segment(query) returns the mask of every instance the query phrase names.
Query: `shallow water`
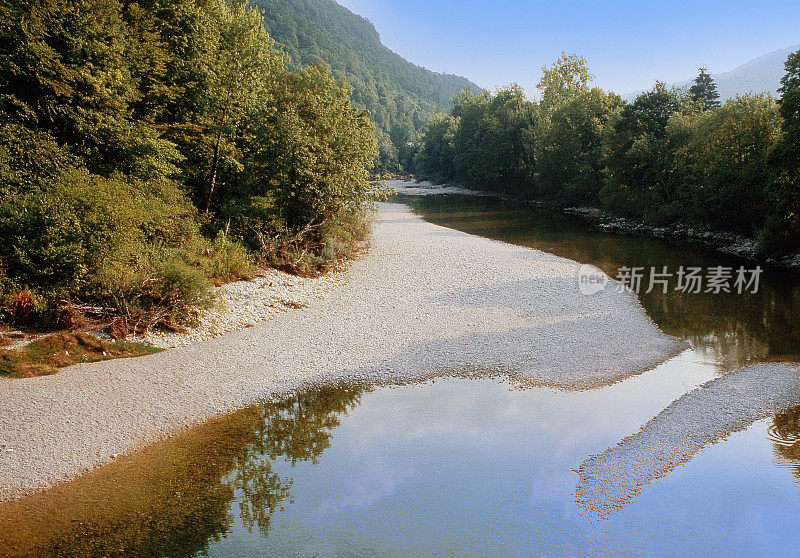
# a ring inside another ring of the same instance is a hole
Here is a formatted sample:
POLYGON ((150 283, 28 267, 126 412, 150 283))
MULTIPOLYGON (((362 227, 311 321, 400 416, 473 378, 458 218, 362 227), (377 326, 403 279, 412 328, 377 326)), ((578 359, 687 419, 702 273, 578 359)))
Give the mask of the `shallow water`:
MULTIPOLYGON (((0 554, 220 556, 264 555, 293 556, 750 555, 797 555, 796 536, 800 510, 800 408, 757 423, 697 452, 688 462, 668 471, 652 470, 654 480, 642 486, 633 497, 598 517, 576 497, 577 471, 587 458, 616 445, 685 393, 743 363, 798 353, 798 289, 796 280, 771 271, 763 279, 760 294, 739 298, 675 294, 642 296, 644 307, 666 332, 691 339, 695 347, 648 372, 600 389, 570 393, 547 388, 522 388, 503 378, 444 378, 425 383, 391 387, 359 385, 324 386, 216 420, 46 492, 0 506, 0 554)), ((726 265, 733 261, 706 250, 592 232, 568 217, 540 210, 519 210, 497 201, 482 209, 470 197, 416 198, 409 202, 429 220, 466 231, 531 246, 595 265, 614 274, 618 265, 726 265)), ((590 489, 611 494, 620 479, 600 477, 590 489)), ((642 451, 657 457, 664 448, 646 446, 642 451)), ((655 459, 636 466, 652 467, 655 459)))

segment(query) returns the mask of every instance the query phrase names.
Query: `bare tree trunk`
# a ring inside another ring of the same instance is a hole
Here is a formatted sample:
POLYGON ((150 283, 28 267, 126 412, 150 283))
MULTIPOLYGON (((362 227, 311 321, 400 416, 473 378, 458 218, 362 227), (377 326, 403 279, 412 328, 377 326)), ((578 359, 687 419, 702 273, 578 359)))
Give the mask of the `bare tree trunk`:
POLYGON ((222 130, 220 130, 215 144, 210 175, 206 202, 205 207, 205 213, 209 213, 216 184, 219 157, 222 135, 222 130))

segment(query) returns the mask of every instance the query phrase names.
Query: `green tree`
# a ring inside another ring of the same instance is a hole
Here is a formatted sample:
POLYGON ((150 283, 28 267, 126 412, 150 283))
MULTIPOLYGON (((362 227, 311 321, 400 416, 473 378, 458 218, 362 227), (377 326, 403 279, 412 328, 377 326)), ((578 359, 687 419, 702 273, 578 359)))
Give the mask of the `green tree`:
POLYGON ((774 177, 770 185, 768 194, 772 211, 760 236, 762 250, 768 253, 779 254, 800 251, 800 50, 790 55, 785 64, 786 73, 781 81, 779 111, 782 118, 783 137, 776 147, 771 158, 774 177))
POLYGON ((786 73, 781 80, 782 85, 779 90, 781 97, 779 104, 780 113, 783 118, 782 126, 784 134, 781 144, 782 153, 786 166, 796 171, 800 168, 800 50, 789 56, 785 64, 786 73))
MULTIPOLYGON (((220 161, 225 141, 233 142, 245 117, 250 114, 269 92, 270 86, 283 68, 284 58, 273 49, 274 43, 263 27, 263 14, 259 11, 248 7, 248 0, 236 0, 227 4, 221 18, 220 39, 215 56, 209 68, 210 82, 209 108, 207 126, 213 142, 204 206, 206 213, 210 210, 218 180, 220 161)), ((233 144, 228 147, 229 151, 236 152, 236 148, 233 144)))
POLYGON ((674 113, 694 110, 695 104, 689 100, 678 90, 668 88, 658 81, 652 90, 638 96, 633 103, 626 105, 604 133, 605 179, 601 194, 602 203, 611 210, 625 215, 644 216, 654 219, 668 221, 678 218, 682 209, 675 193, 680 180, 672 166, 673 139, 667 131, 668 124, 674 113))
POLYGON ((452 115, 460 121, 453 140, 454 152, 454 158, 453 162, 456 181, 465 186, 473 188, 486 188, 489 182, 488 173, 488 168, 484 166, 485 156, 483 149, 489 142, 486 132, 485 120, 489 112, 491 97, 487 91, 476 92, 466 89, 453 99, 454 106, 452 115))
POLYGON ((720 230, 729 230, 752 236, 763 226, 767 205, 765 184, 769 181, 769 157, 780 137, 780 118, 776 104, 769 96, 740 96, 727 102, 717 110, 701 112, 677 114, 668 123, 668 132, 674 137, 684 138, 673 152, 673 168, 681 179, 678 186, 686 220, 710 225, 720 230))
POLYGON ((177 144, 184 158, 181 168, 181 179, 185 182, 197 205, 207 212, 213 208, 220 184, 231 184, 242 169, 240 144, 243 140, 244 121, 268 93, 284 66, 286 56, 279 52, 263 27, 263 14, 243 0, 228 3, 222 0, 142 0, 149 11, 158 15, 153 24, 168 54, 159 89, 165 92, 159 104, 161 111, 154 119, 165 131, 165 137, 177 144))
POLYGON ((0 7, 3 23, 0 27, 0 103, 4 108, 2 119, 50 134, 58 144, 66 146, 83 160, 91 171, 107 176, 117 171, 141 176, 168 175, 173 172, 179 156, 171 144, 161 141, 158 132, 148 121, 134 118, 131 106, 140 98, 140 77, 134 68, 142 65, 141 41, 126 22, 124 9, 118 0, 68 0, 20 1, 4 0, 0 7))
POLYGON ((550 125, 541 130, 537 140, 536 178, 534 191, 537 198, 554 202, 562 206, 579 205, 597 205, 599 201, 599 192, 603 179, 603 135, 608 124, 622 108, 622 101, 618 96, 606 93, 598 88, 591 88, 560 103, 550 116, 550 125))
POLYGON ((445 183, 456 179, 454 163, 455 153, 454 141, 459 123, 458 119, 448 114, 436 114, 429 122, 422 139, 423 143, 414 166, 419 176, 437 183, 445 183))
POLYGON ((719 95, 716 84, 711 76, 707 73, 707 68, 700 68, 698 76, 695 78, 694 83, 689 89, 689 95, 692 100, 699 102, 704 110, 708 110, 720 107, 719 95))
POLYGON ((475 93, 467 89, 454 99, 453 115, 459 122, 452 135, 453 173, 456 181, 468 187, 496 191, 519 192, 523 190, 531 174, 533 150, 533 104, 527 100, 521 87, 515 84, 497 91, 493 96, 487 92, 475 93))
POLYGON ((586 91, 594 78, 589 69, 588 62, 584 57, 574 54, 567 54, 563 51, 558 60, 549 67, 542 68, 543 75, 537 86, 541 94, 540 108, 544 115, 554 110, 560 103, 565 102, 586 91))
POLYGON ((323 250, 328 260, 334 255, 336 240, 332 234, 373 200, 377 189, 369 182, 369 171, 377 154, 374 126, 369 120, 367 112, 353 107, 349 100, 350 90, 346 82, 333 78, 328 68, 321 65, 307 68, 297 73, 285 72, 278 79, 265 103, 252 115, 249 125, 250 139, 244 150, 244 172, 238 187, 228 198, 227 214, 236 222, 241 235, 253 246, 265 252, 270 250, 270 239, 302 238, 307 244, 300 252, 323 250))

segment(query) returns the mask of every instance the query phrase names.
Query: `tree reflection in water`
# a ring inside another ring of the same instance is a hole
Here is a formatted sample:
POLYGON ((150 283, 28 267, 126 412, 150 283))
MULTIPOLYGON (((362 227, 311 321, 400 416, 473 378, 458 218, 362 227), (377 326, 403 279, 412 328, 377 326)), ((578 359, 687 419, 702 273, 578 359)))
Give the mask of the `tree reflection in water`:
POLYGON ((779 459, 785 460, 786 464, 790 465, 794 475, 800 479, 800 406, 797 406, 774 416, 772 425, 769 428, 769 436, 773 440, 775 452, 779 459))
POLYGON ((339 423, 339 418, 359 403, 361 395, 369 388, 356 385, 333 385, 310 389, 279 401, 250 408, 209 422, 167 441, 154 444, 73 481, 42 493, 0 505, 0 555, 97 556, 139 555, 156 556, 192 556, 207 549, 210 543, 224 537, 236 520, 235 507, 244 526, 266 536, 273 514, 292 498, 292 479, 279 476, 273 469, 273 463, 282 457, 294 465, 301 460, 315 462, 330 445, 330 436, 339 423))

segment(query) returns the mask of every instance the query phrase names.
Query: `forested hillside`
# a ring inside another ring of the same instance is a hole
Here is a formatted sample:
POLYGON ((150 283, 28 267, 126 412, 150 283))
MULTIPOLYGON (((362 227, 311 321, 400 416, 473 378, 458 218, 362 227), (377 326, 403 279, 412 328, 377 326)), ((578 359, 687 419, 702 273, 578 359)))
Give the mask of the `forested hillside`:
POLYGON ((351 105, 349 86, 320 65, 289 71, 286 58, 264 30, 261 12, 241 0, 0 0, 0 314, 11 322, 69 326, 82 308, 90 307, 123 320, 122 331, 156 323, 172 324, 190 319, 195 308, 208 302, 208 285, 247 275, 257 260, 313 273, 346 253, 365 229, 364 206, 376 193, 368 179, 377 151, 373 126, 363 110, 351 105))
POLYGON ((592 76, 584 58, 565 55, 550 68, 545 68, 539 87, 540 101, 531 101, 519 87, 513 85, 494 94, 462 92, 450 114, 437 115, 429 124, 417 162, 417 176, 483 189, 497 190, 562 206, 592 206, 659 224, 678 223, 710 227, 758 238, 763 254, 776 256, 800 252, 800 50, 786 57, 778 101, 767 95, 745 95, 721 103, 713 79, 702 71, 688 91, 658 84, 629 103, 614 94, 591 86, 592 76))
POLYGON ((332 68, 334 75, 346 78, 353 90, 352 100, 356 105, 369 109, 373 122, 377 125, 380 150, 378 169, 394 171, 408 166, 413 153, 406 143, 416 140, 433 113, 450 111, 450 100, 465 88, 480 89, 463 77, 436 73, 410 63, 383 45, 377 32, 370 22, 331 0, 251 0, 251 4, 264 10, 266 28, 271 37, 282 45, 291 58, 290 68, 297 70, 304 66, 324 61, 332 68))

